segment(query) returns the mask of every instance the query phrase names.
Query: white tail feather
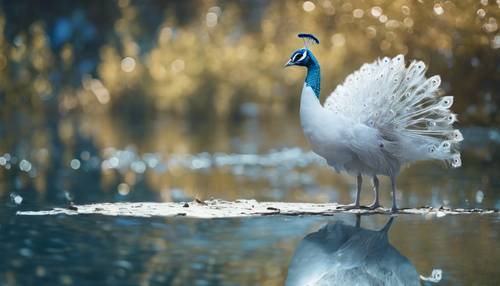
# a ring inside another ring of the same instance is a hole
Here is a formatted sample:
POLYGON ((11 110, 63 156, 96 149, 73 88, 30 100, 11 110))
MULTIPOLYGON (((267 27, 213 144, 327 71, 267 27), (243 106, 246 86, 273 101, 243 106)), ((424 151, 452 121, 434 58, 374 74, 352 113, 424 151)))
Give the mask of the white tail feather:
POLYGON ((450 108, 453 104, 453 96, 439 96, 441 79, 437 74, 429 78, 425 77, 426 68, 424 63, 420 61, 414 61, 406 68, 403 55, 399 55, 391 59, 387 57, 369 64, 365 64, 358 70, 348 76, 343 84, 339 85, 325 101, 325 107, 336 113, 365 124, 378 130, 385 144, 387 151, 404 164, 420 160, 435 159, 447 161, 453 167, 459 167, 461 163, 457 143, 464 139, 459 130, 453 129, 453 123, 457 121, 457 115, 450 112, 450 108))

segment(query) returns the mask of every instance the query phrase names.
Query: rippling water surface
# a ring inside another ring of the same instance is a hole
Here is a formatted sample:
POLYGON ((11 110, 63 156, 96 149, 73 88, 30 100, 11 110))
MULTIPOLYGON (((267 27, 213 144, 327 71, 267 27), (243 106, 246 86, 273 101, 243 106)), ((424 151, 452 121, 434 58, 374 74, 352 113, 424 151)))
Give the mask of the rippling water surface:
MULTIPOLYGON (((346 175, 334 173, 319 157, 309 151, 297 122, 264 124, 250 117, 238 127, 214 126, 212 130, 220 137, 215 138, 202 130, 196 132, 181 123, 167 120, 158 122, 144 135, 142 144, 128 145, 130 132, 107 125, 107 120, 95 125, 90 118, 90 140, 82 140, 62 150, 63 157, 55 157, 43 149, 5 153, 0 158, 0 167, 5 177, 0 194, 3 206, 0 221, 0 282, 7 285, 94 285, 98 284, 123 285, 283 285, 292 257, 302 238, 327 224, 342 221, 347 225, 355 225, 356 217, 349 215, 336 215, 332 217, 274 217, 202 220, 185 218, 147 218, 105 217, 96 215, 31 217, 15 216, 16 210, 37 210, 77 203, 132 201, 185 201, 213 198, 231 200, 248 197, 264 201, 350 202, 354 195, 354 179, 346 175)), ((442 270, 442 283, 458 285, 496 285, 500 278, 496 265, 500 258, 500 223, 498 215, 481 215, 433 217, 403 215, 396 218, 388 235, 390 243, 412 266, 418 274, 427 277, 436 269, 442 270)), ((498 169, 498 153, 500 134, 497 129, 466 128, 463 157, 464 165, 461 169, 449 169, 435 162, 421 163, 404 170, 398 180, 398 199, 402 207, 434 206, 496 208, 500 206, 498 169)), ((361 218, 361 227, 374 230, 382 229, 389 217, 376 215, 361 218)), ((388 181, 382 180, 382 203, 390 204, 388 181)), ((368 184, 363 188, 362 203, 368 204, 372 199, 372 192, 368 184)), ((320 265, 330 265, 336 261, 316 261, 320 265)), ((326 277, 337 277, 338 273, 327 273, 326 277)), ((349 241, 348 250, 357 244, 349 241)), ((365 261, 354 256, 353 261, 365 261)))
MULTIPOLYGON (((213 220, 109 217, 89 216, 12 217, 2 224, 0 239, 2 254, 0 281, 8 285, 239 285, 283 285, 292 256, 303 237, 329 223, 344 221, 346 225, 355 225, 355 216, 341 215, 330 217, 271 217, 236 219, 217 219, 213 220)), ((496 285, 500 278, 497 265, 500 255, 498 243, 500 229, 498 216, 448 216, 441 218, 426 218, 418 216, 401 216, 396 218, 389 233, 389 241, 396 250, 407 259, 419 274, 428 277, 435 268, 442 271, 442 283, 450 285, 496 285)), ((370 216, 361 218, 361 227, 374 230, 382 228, 387 221, 387 216, 370 216)), ((319 267, 323 265, 336 269, 329 261, 318 255, 318 261, 310 261, 319 267)), ((337 285, 350 285, 348 280, 336 280, 337 285)))

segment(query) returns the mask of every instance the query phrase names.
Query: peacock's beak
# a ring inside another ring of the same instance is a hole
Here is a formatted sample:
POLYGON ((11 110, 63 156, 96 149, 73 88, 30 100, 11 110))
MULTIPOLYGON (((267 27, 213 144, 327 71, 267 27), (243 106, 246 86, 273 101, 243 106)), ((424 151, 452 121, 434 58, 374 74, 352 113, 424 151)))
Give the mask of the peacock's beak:
POLYGON ((295 65, 294 64, 291 60, 292 59, 288 60, 288 62, 282 67, 285 68, 291 66, 295 65))

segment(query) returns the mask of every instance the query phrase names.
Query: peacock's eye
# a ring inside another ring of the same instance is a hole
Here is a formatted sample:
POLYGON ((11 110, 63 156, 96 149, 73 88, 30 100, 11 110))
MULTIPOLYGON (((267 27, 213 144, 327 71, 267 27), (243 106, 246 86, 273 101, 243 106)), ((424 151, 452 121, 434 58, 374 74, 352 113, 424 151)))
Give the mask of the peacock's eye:
POLYGON ((304 60, 307 54, 307 52, 305 51, 301 53, 299 52, 292 57, 292 61, 295 62, 296 62, 304 60))

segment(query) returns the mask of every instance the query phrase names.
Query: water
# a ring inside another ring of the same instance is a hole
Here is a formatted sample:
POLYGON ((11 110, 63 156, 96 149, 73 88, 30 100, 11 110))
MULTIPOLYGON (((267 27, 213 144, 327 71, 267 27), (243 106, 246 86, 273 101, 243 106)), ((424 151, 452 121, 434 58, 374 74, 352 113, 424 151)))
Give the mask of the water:
MULTIPOLYGON (((23 200, 21 208, 29 206, 34 208, 69 203, 88 203, 118 201, 181 201, 216 198, 228 200, 243 199, 255 199, 263 201, 299 201, 317 202, 334 201, 347 203, 353 200, 356 180, 346 175, 336 173, 327 166, 321 158, 310 152, 296 117, 287 117, 266 122, 251 117, 238 124, 206 124, 196 127, 189 126, 186 122, 164 118, 144 122, 139 126, 119 126, 108 117, 84 118, 74 126, 75 138, 61 144, 59 149, 36 148, 36 142, 20 138, 16 152, 0 152, 0 170, 5 176, 5 181, 0 186, 0 198, 8 202, 12 193, 20 195, 23 200), (139 140, 134 140, 134 132, 145 132, 139 140)), ((498 165, 500 139, 499 130, 474 127, 462 128, 466 140, 463 144, 463 168, 451 169, 438 162, 424 162, 403 170, 398 179, 398 199, 402 207, 434 206, 500 208, 498 165)), ((389 182, 384 176, 381 180, 381 201, 387 205, 390 201, 389 182)), ((362 203, 369 204, 373 198, 368 178, 364 184, 362 203)))
MULTIPOLYGON (((355 217, 346 215, 330 217, 277 217, 201 220, 182 218, 141 218, 88 216, 12 217, 8 223, 2 223, 0 240, 2 253, 1 269, 0 280, 5 285, 95 285, 99 284, 116 285, 283 285, 292 256, 301 239, 309 233, 316 231, 324 224, 341 220, 350 225, 355 224, 355 217)), ((418 273, 428 277, 433 269, 441 269, 443 273, 442 285, 497 285, 500 280, 497 265, 500 255, 498 242, 500 229, 498 216, 447 216, 443 218, 426 219, 419 216, 401 216, 396 218, 389 235, 390 243, 412 263, 418 273)), ((387 222, 387 216, 368 216, 361 219, 361 227, 378 230, 387 222)))
MULTIPOLYGON (((50 165, 42 165, 37 155, 41 150, 33 150, 24 157, 19 154, 2 155, 2 172, 8 175, 3 185, 0 225, 0 284, 11 285, 281 285, 286 281, 288 268, 295 250, 303 238, 328 223, 343 221, 348 225, 354 225, 356 218, 351 215, 336 215, 332 217, 273 217, 201 220, 186 218, 147 218, 107 217, 94 215, 25 217, 15 215, 16 210, 39 210, 76 203, 132 201, 185 201, 214 198, 230 200, 248 197, 264 201, 350 202, 354 195, 354 179, 344 174, 337 174, 315 155, 310 153, 295 119, 291 118, 277 141, 276 134, 280 121, 268 124, 249 118, 237 127, 221 130, 222 125, 213 127, 220 138, 216 139, 201 133, 192 132, 191 127, 163 119, 157 119, 142 144, 129 145, 127 129, 115 129, 111 132, 96 132, 92 145, 81 141, 78 148, 69 147, 71 155, 62 159, 56 172, 49 172, 50 165), (155 129, 156 125, 169 127, 155 129), (11 169, 5 168, 10 161, 11 169)), ((397 217, 389 233, 389 241, 414 267, 420 275, 429 276, 433 269, 442 269, 443 284, 464 285, 497 285, 500 277, 496 266, 500 258, 500 227, 498 215, 447 216, 440 218, 415 215, 403 215, 397 217)), ((497 153, 499 142, 498 129, 464 128, 464 166, 459 169, 446 169, 438 163, 421 163, 404 170, 398 180, 399 202, 402 207, 437 206, 490 208, 499 206, 497 153)), ((378 230, 387 222, 388 216, 363 216, 361 226, 368 229, 378 230)), ((387 206, 390 202, 388 181, 382 180, 382 203, 387 206)), ((362 192, 362 203, 369 204, 373 196, 367 184, 362 192)), ((101 124, 91 125, 100 130, 113 122, 101 119, 101 124)))

